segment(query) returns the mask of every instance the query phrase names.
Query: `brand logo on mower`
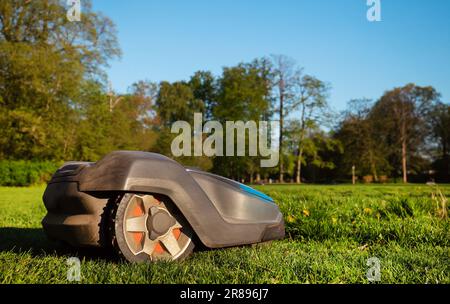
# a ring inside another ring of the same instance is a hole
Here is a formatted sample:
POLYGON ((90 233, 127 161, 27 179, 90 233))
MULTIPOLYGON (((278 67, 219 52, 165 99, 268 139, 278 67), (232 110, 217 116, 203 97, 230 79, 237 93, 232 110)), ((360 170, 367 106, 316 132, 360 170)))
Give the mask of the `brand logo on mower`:
POLYGON ((172 124, 171 133, 180 134, 172 140, 171 151, 174 157, 187 156, 238 156, 242 157, 246 156, 246 149, 249 156, 255 157, 259 156, 267 159, 261 159, 260 163, 261 167, 274 167, 278 165, 279 159, 279 153, 272 136, 279 127, 279 123, 275 121, 268 122, 263 120, 258 123, 254 121, 226 121, 225 127, 218 121, 209 121, 203 124, 203 117, 202 113, 194 113, 194 130, 187 121, 178 121, 172 124), (204 134, 213 133, 204 139, 204 134), (225 154, 224 151, 224 130, 225 132, 225 154), (248 131, 248 138, 245 137, 248 131), (193 143, 193 152, 192 149, 192 141, 193 143))

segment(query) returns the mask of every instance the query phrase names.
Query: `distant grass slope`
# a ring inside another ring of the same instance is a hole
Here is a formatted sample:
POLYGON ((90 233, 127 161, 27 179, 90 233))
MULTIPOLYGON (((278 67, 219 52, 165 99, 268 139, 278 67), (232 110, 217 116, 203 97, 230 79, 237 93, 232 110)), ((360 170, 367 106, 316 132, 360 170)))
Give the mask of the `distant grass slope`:
MULTIPOLYGON (((287 236, 285 240, 254 246, 198 252, 184 262, 166 262, 136 265, 111 260, 104 252, 96 250, 70 250, 59 247, 46 239, 39 223, 46 212, 41 200, 44 187, 18 188, 0 188, 0 283, 68 283, 66 259, 71 256, 81 257, 82 282, 89 283, 369 283, 366 277, 368 257, 377 257, 381 263, 381 283, 450 283, 450 219, 440 219, 436 204, 431 198, 431 188, 424 185, 358 185, 318 186, 307 185, 303 186, 261 186, 257 188, 274 197, 285 216, 287 236)), ((450 198, 450 186, 441 186, 445 195, 450 198)))

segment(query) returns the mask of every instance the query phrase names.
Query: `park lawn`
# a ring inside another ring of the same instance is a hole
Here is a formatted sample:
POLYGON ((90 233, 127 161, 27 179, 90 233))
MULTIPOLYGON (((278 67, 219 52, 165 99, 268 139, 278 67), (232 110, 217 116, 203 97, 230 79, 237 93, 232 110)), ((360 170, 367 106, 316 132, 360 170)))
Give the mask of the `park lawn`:
MULTIPOLYGON (((0 283, 67 283, 67 257, 75 256, 81 259, 81 283, 369 283, 366 274, 370 268, 367 264, 368 259, 374 257, 379 258, 381 269, 381 283, 450 283, 450 220, 441 218, 436 202, 432 198, 432 187, 424 185, 335 185, 331 186, 307 185, 265 185, 257 188, 274 197, 285 217, 287 235, 284 240, 259 245, 197 252, 183 262, 162 262, 150 264, 131 264, 113 259, 102 250, 78 250, 64 248, 47 240, 41 228, 40 222, 46 212, 41 198, 45 187, 14 188, 0 187, 0 283)), ((450 186, 439 186, 446 196, 450 198, 450 186)))

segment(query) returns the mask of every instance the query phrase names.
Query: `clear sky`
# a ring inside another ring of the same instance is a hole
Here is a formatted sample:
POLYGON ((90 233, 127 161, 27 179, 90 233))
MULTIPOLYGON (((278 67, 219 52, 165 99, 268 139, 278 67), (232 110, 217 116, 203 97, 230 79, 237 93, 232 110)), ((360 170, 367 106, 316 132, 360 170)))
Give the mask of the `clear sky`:
POLYGON ((296 59, 306 72, 330 83, 332 87, 330 103, 336 110, 342 110, 350 99, 363 97, 376 99, 386 90, 412 82, 421 85, 432 85, 441 93, 445 102, 450 102, 450 0, 381 0, 381 22, 368 22, 366 15, 368 8, 365 0, 200 0, 93 0, 94 8, 109 16, 117 25, 120 45, 123 51, 123 59, 112 62, 108 73, 116 91, 125 92, 132 83, 139 80, 167 81, 186 80, 197 70, 209 70, 218 76, 224 66, 229 66, 272 54, 284 54, 296 59))

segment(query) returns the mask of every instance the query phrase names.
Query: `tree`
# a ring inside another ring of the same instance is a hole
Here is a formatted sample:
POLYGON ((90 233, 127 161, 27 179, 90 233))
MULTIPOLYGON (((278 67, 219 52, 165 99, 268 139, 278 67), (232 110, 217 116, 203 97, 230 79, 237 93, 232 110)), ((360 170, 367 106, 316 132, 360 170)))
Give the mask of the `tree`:
MULTIPOLYGON (((236 66, 224 68, 221 76, 218 80, 217 103, 213 111, 213 117, 217 120, 223 123, 227 121, 253 121, 257 124, 262 120, 266 120, 270 119, 271 113, 271 102, 270 93, 271 89, 270 70, 267 60, 263 59, 259 59, 249 63, 242 63, 236 66)), ((259 161, 260 157, 216 157, 214 160, 214 170, 218 173, 240 179, 248 176, 251 181, 256 173, 258 179, 261 172, 259 166, 255 164, 259 161)), ((248 138, 246 144, 248 148, 248 138)), ((232 144, 227 142, 226 145, 232 144)))
MULTIPOLYGON (((177 135, 171 133, 171 127, 174 122, 179 121, 187 121, 191 126, 193 125, 194 113, 203 113, 205 106, 203 100, 197 99, 189 83, 182 81, 171 83, 164 81, 159 84, 159 89, 156 100, 157 120, 159 122, 158 137, 154 151, 168 156, 173 157, 171 149, 171 142, 177 135)), ((186 156, 176 157, 176 160, 188 166, 199 167, 206 170, 211 168, 211 160, 205 157, 186 156)))
POLYGON ((291 111, 299 111, 299 125, 297 129, 299 137, 296 155, 297 155, 296 166, 296 182, 301 184, 301 173, 302 163, 304 163, 303 155, 306 145, 306 138, 308 131, 315 129, 322 122, 326 119, 328 106, 327 101, 329 86, 322 81, 312 76, 298 73, 295 79, 294 86, 295 94, 292 105, 289 107, 291 111))
POLYGON ((77 119, 78 100, 85 80, 104 80, 103 68, 107 65, 107 61, 120 55, 114 25, 108 18, 93 12, 89 1, 83 2, 82 22, 69 22, 66 17, 66 10, 61 1, 53 0, 31 1, 14 1, 0 1, 0 95, 3 118, 0 127, 7 143, 12 143, 0 147, 0 154, 10 158, 28 159, 32 158, 45 159, 61 159, 66 158, 71 147, 74 129, 77 119))
POLYGON ((375 105, 371 112, 370 116, 374 121, 380 141, 385 142, 392 145, 391 152, 395 155, 399 155, 401 162, 402 179, 405 184, 408 180, 408 167, 407 162, 409 157, 413 156, 423 145, 427 133, 426 124, 426 118, 432 107, 439 99, 439 95, 433 87, 422 87, 411 84, 394 89, 385 93, 375 105))
POLYGON ((385 144, 377 138, 374 129, 374 124, 369 115, 373 105, 371 100, 365 99, 355 99, 348 102, 347 110, 344 113, 343 118, 333 136, 335 138, 341 142, 344 148, 344 153, 341 155, 339 165, 341 171, 345 176, 350 172, 352 167, 355 166, 356 173, 360 175, 372 175, 375 181, 378 181, 380 173, 387 174, 390 172, 390 167, 385 156, 387 154, 385 144))
POLYGON ((152 112, 154 104, 154 84, 147 82, 137 82, 131 86, 129 93, 121 96, 121 102, 117 104, 111 113, 107 96, 100 83, 93 81, 86 81, 80 89, 82 93, 78 96, 76 122, 77 128, 72 128, 70 134, 67 140, 75 146, 70 150, 72 158, 76 159, 93 161, 97 160, 102 156, 113 150, 142 150, 147 151, 151 149, 156 139, 156 135, 152 127, 154 118, 152 112))
POLYGON ((23 43, 0 42, 0 94, 2 101, 2 114, 5 118, 6 125, 0 125, 0 129, 5 132, 9 129, 7 134, 3 133, 8 144, 0 147, 4 155, 9 158, 26 159, 34 158, 43 159, 61 159, 64 154, 64 142, 73 123, 73 112, 74 104, 79 92, 79 87, 83 77, 83 69, 78 61, 66 58, 60 54, 50 51, 46 46, 35 46, 23 43), (15 136, 23 132, 27 133, 27 136, 15 136), (39 131, 40 135, 38 141, 35 133, 39 131), (31 125, 26 130, 20 126, 31 125), (29 136, 34 137, 33 141, 29 136))
POLYGON ((185 82, 177 82, 171 83, 164 81, 159 84, 159 90, 156 101, 158 116, 160 119, 163 126, 169 127, 176 121, 182 120, 184 121, 193 122, 194 113, 199 112, 203 112, 204 108, 204 103, 200 100, 196 99, 190 86, 185 82))
POLYGON ((320 169, 334 169, 335 165, 332 158, 328 157, 328 153, 342 153, 342 147, 340 141, 320 129, 320 126, 313 121, 309 121, 307 128, 302 127, 302 124, 300 120, 289 120, 286 127, 285 134, 286 141, 285 146, 291 157, 288 158, 289 162, 286 163, 288 171, 296 171, 291 175, 295 176, 296 183, 300 183, 297 178, 299 177, 298 173, 299 163, 299 146, 302 150, 301 165, 313 167, 320 169))
POLYGON ((121 128, 117 128, 116 120, 113 115, 109 110, 109 105, 107 96, 100 83, 93 81, 87 81, 81 86, 79 95, 77 99, 77 103, 75 123, 77 128, 72 128, 68 138, 69 143, 74 142, 74 147, 72 150, 70 159, 75 159, 89 161, 96 161, 103 155, 114 149, 114 137, 121 137, 120 132, 126 131, 121 128), (118 131, 114 133, 113 129, 118 131))
POLYGON ((292 90, 294 85, 296 74, 298 71, 294 60, 284 55, 272 55, 273 75, 274 92, 278 102, 278 106, 276 109, 279 119, 279 153, 280 157, 279 168, 279 181, 284 183, 284 148, 283 144, 284 140, 284 122, 286 114, 286 108, 291 100, 293 94, 292 90))
POLYGON ((429 114, 430 132, 431 137, 438 143, 440 150, 440 157, 445 158, 449 156, 450 150, 450 106, 446 104, 439 102, 432 108, 429 114))
POLYGON ((102 73, 101 68, 106 65, 109 59, 120 56, 121 52, 117 40, 115 26, 109 18, 92 11, 91 0, 83 1, 83 9, 80 22, 70 22, 66 16, 66 8, 62 5, 62 1, 54 0, 26 1, 18 0, 2 1, 0 5, 0 42, 17 43, 39 46, 46 46, 54 52, 68 58, 77 58, 91 75, 98 75, 102 73))
POLYGON ((204 106, 204 117, 207 121, 213 118, 213 109, 217 102, 217 89, 216 80, 210 71, 197 71, 190 79, 189 83, 188 83, 193 93, 194 98, 201 101, 204 106))
POLYGON ((428 122, 429 122, 430 138, 431 144, 436 144, 432 147, 436 149, 432 153, 435 160, 433 166, 436 172, 436 177, 439 181, 446 182, 450 181, 450 106, 439 101, 432 109, 429 113, 428 122))

